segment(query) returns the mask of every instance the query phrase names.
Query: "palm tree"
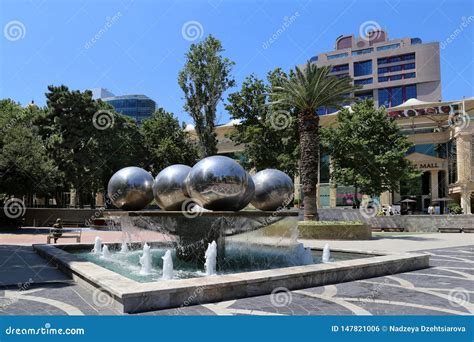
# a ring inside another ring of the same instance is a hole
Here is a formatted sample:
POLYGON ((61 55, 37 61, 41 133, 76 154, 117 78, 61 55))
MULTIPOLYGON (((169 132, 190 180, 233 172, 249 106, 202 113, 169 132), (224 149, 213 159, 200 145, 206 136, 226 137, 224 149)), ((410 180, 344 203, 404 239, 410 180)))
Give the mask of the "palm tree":
POLYGON ((340 108, 344 102, 348 101, 350 93, 357 88, 352 85, 352 79, 348 77, 339 78, 334 76, 330 76, 331 66, 319 67, 309 62, 304 68, 295 67, 288 78, 283 79, 281 85, 274 88, 272 96, 275 100, 275 104, 282 104, 294 108, 297 114, 300 144, 300 176, 303 189, 304 220, 318 220, 316 196, 316 188, 318 180, 319 148, 319 118, 315 111, 322 107, 333 107, 340 108))

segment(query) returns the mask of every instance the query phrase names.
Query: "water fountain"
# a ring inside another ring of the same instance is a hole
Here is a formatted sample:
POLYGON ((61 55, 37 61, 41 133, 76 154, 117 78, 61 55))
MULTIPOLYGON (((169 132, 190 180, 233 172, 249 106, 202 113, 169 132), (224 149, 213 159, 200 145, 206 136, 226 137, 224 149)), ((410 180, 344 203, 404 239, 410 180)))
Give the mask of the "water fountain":
POLYGON ((120 253, 125 253, 129 252, 129 250, 127 242, 124 240, 122 243, 120 253))
POLYGON ((322 258, 322 262, 324 263, 328 263, 330 260, 330 248, 328 243, 326 243, 323 250, 322 258))
POLYGON ((111 257, 111 255, 109 249, 107 245, 104 245, 102 248, 102 255, 101 257, 105 259, 110 259, 111 257))
POLYGON ((207 249, 205 253, 205 269, 206 275, 214 275, 216 274, 217 254, 217 245, 215 241, 211 241, 213 242, 209 244, 207 249))
POLYGON ((94 244, 94 248, 92 249, 92 253, 96 254, 100 254, 102 251, 102 241, 100 237, 98 236, 96 236, 94 244))
POLYGON ((173 279, 173 273, 174 275, 173 268, 173 263, 171 253, 170 249, 169 251, 168 249, 163 257, 162 256, 163 262, 163 272, 162 279, 164 280, 168 280, 173 279))
POLYGON ((296 257, 296 263, 303 265, 309 265, 314 263, 312 253, 310 248, 305 248, 303 244, 304 243, 298 243, 293 247, 294 254, 296 257))
POLYGON ((143 253, 139 260, 139 262, 141 266, 140 274, 143 275, 149 275, 152 271, 152 261, 150 251, 150 247, 146 242, 143 248, 143 253))

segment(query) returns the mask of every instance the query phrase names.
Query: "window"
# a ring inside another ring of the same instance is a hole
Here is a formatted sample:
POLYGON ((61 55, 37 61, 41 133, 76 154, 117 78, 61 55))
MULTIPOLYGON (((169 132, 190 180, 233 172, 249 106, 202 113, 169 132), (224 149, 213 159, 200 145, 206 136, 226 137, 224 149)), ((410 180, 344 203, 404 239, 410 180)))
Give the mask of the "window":
POLYGON ((378 65, 393 63, 402 61, 406 61, 415 60, 415 54, 413 53, 409 54, 390 57, 380 58, 378 60, 378 65))
POLYGON ((390 76, 390 81, 398 80, 402 79, 402 75, 400 74, 398 75, 394 75, 390 76))
POLYGON ((368 78, 364 79, 354 80, 354 84, 357 85, 362 85, 371 84, 373 83, 373 79, 371 78, 368 78))
POLYGON ((407 73, 403 75, 404 80, 405 79, 414 78, 416 77, 416 73, 407 73))
POLYGON ((372 74, 372 61, 370 60, 367 61, 357 62, 354 63, 354 76, 361 76, 368 75, 372 74))
POLYGON ((411 41, 411 45, 413 45, 422 44, 422 40, 419 38, 412 38, 411 41))
POLYGON ((378 90, 378 98, 379 106, 392 107, 399 105, 407 100, 411 98, 416 98, 417 94, 416 89, 416 85, 406 85, 408 86, 403 86, 387 88, 383 88, 378 90))
POLYGON ((327 58, 327 60, 331 60, 335 59, 340 58, 348 57, 348 53, 341 53, 333 55, 328 55, 327 58))
POLYGON ((368 49, 364 49, 355 51, 352 52, 352 56, 353 56, 369 53, 373 52, 373 48, 366 48, 368 49))
POLYGON ((404 64, 403 66, 403 70, 407 70, 414 69, 415 67, 415 63, 407 63, 409 64, 404 64))
POLYGON ((311 63, 319 61, 318 60, 318 56, 315 56, 311 58, 310 61, 311 63))
POLYGON ((385 82, 389 80, 389 77, 385 76, 380 76, 382 77, 378 77, 378 82, 385 82))
POLYGON ((369 92, 366 92, 355 94, 355 98, 358 100, 372 99, 373 97, 373 92, 371 91, 367 91, 369 92))
POLYGON ((382 46, 377 47, 377 51, 382 51, 392 49, 396 49, 400 47, 400 44, 398 43, 394 44, 393 44, 382 46))
POLYGON ((349 70, 349 66, 348 64, 344 64, 342 65, 336 65, 331 68, 331 72, 336 72, 345 71, 349 70))

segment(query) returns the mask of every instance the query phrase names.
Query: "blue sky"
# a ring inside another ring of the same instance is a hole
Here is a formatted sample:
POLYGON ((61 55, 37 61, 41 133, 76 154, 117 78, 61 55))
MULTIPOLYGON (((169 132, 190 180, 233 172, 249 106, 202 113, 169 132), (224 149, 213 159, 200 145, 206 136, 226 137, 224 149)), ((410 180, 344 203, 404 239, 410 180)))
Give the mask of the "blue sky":
MULTIPOLYGON (((224 55, 236 62, 233 72, 239 88, 244 77, 255 72, 260 78, 276 66, 287 70, 319 53, 332 50, 336 37, 342 34, 358 34, 361 24, 372 20, 387 30, 390 38, 419 37, 425 42, 438 41, 444 43, 449 36, 455 36, 441 51, 442 91, 445 101, 474 95, 474 4, 473 0, 433 1, 376 0, 370 1, 307 1, 196 0, 192 1, 110 0, 0 0, 0 23, 3 34, 0 38, 0 98, 11 98, 25 105, 33 99, 40 105, 45 105, 44 93, 48 84, 64 84, 73 89, 106 88, 117 95, 142 93, 147 95, 167 110, 172 111, 182 121, 191 121, 183 109, 182 92, 177 83, 177 76, 184 63, 184 55, 192 42, 193 26, 204 36, 211 34, 220 39, 225 49, 224 55), (275 41, 264 48, 270 37, 293 15, 291 23, 275 41), (187 22, 191 27, 188 33, 183 34, 183 27, 187 22)), ((228 121, 229 117, 220 104, 218 118, 220 124, 228 121)))

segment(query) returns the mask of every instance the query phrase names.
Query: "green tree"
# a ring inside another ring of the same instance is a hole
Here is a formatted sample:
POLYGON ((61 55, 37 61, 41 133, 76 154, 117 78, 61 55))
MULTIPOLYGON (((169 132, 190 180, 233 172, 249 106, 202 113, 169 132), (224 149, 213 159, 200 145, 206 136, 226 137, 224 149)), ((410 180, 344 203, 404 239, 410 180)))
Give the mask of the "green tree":
POLYGON ((205 40, 197 44, 192 44, 189 51, 186 55, 186 62, 178 77, 178 82, 185 95, 185 101, 184 110, 189 113, 193 120, 195 125, 195 130, 199 141, 200 157, 206 157, 217 153, 217 141, 216 134, 214 130, 215 125, 217 104, 222 98, 223 93, 228 89, 234 85, 234 80, 230 74, 234 63, 221 55, 224 50, 220 41, 212 36, 208 36, 205 40))
POLYGON ((43 141, 32 123, 39 113, 40 109, 36 107, 31 107, 23 108, 18 104, 10 100, 2 100, 0 103, 0 125, 1 129, 0 144, 1 149, 0 156, 0 194, 3 194, 3 198, 11 196, 19 197, 31 194, 46 195, 52 193, 58 183, 61 183, 61 175, 54 162, 49 156, 44 145, 43 141))
POLYGON ((398 191, 401 179, 409 179, 417 175, 411 164, 404 156, 411 145, 401 132, 394 119, 389 118, 384 107, 375 108, 372 100, 364 100, 353 105, 351 109, 345 108, 338 113, 336 126, 324 129, 322 135, 323 142, 330 155, 333 167, 331 178, 337 183, 345 185, 352 185, 363 193, 371 196, 378 195, 386 191, 398 191))
POLYGON ((46 94, 48 110, 46 114, 40 121, 41 131, 47 143, 48 151, 57 164, 60 170, 64 173, 67 187, 72 187, 76 192, 80 208, 87 201, 94 205, 94 194, 98 191, 103 191, 111 174, 118 169, 127 165, 140 165, 139 161, 143 154, 136 151, 142 146, 141 137, 135 124, 128 118, 114 112, 109 104, 93 100, 91 91, 71 91, 65 86, 49 86, 46 94))
POLYGON ((158 108, 158 110, 149 118, 143 122, 141 129, 143 137, 144 147, 147 151, 148 161, 151 170, 155 175, 164 168, 173 164, 183 164, 191 166, 197 161, 197 148, 195 144, 190 138, 184 129, 184 125, 180 126, 179 121, 174 117, 172 113, 166 111, 162 108, 158 108))
POLYGON ((315 111, 322 107, 341 107, 344 102, 348 100, 348 96, 354 89, 350 77, 338 78, 330 75, 331 66, 319 68, 309 62, 304 68, 296 67, 289 77, 282 79, 281 85, 275 87, 272 96, 275 105, 284 105, 295 108, 299 133, 300 153, 300 173, 302 186, 305 220, 318 220, 316 196, 316 187, 318 180, 319 148, 320 141, 319 130, 319 118, 315 111))
POLYGON ((278 168, 293 177, 297 169, 298 144, 296 123, 292 118, 290 108, 280 108, 269 105, 269 94, 274 86, 279 82, 282 76, 286 76, 279 68, 267 74, 267 83, 253 75, 248 76, 244 81, 240 90, 229 95, 226 109, 233 119, 239 120, 239 124, 235 126, 235 130, 228 135, 236 145, 243 145, 242 160, 243 166, 249 169, 261 170, 267 168, 278 168))

